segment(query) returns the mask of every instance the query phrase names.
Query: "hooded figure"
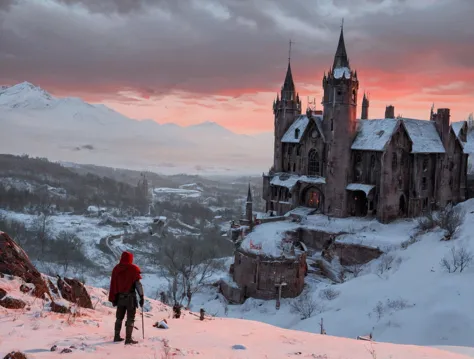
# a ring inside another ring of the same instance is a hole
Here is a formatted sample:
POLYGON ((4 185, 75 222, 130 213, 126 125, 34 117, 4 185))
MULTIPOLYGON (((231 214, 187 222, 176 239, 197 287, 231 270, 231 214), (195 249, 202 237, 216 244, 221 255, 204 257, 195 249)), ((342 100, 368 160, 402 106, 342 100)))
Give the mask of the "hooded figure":
POLYGON ((144 299, 143 287, 140 281, 141 277, 141 269, 133 263, 133 254, 129 252, 123 252, 119 263, 113 269, 111 278, 109 294, 109 300, 117 309, 116 316, 114 342, 119 342, 124 340, 120 335, 123 320, 127 314, 127 319, 125 324, 126 328, 126 333, 125 344, 135 344, 138 342, 132 339, 136 310, 138 303, 143 307, 144 299), (137 292, 140 298, 138 302, 135 292, 137 292))

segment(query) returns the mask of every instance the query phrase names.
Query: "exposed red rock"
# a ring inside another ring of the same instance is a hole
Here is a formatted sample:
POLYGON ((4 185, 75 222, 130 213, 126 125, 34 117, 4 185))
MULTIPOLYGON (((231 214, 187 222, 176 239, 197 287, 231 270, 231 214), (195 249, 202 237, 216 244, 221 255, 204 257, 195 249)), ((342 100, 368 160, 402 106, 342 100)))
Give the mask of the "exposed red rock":
POLYGON ((75 303, 81 307, 91 309, 93 309, 92 301, 85 287, 81 282, 76 279, 62 278, 58 276, 57 285, 61 293, 62 297, 70 302, 75 303))
POLYGON ((8 354, 2 359, 27 359, 27 356, 21 352, 12 352, 8 354))
POLYGON ((4 307, 8 309, 23 309, 26 305, 27 304, 23 301, 19 299, 10 297, 8 296, 4 296, 0 301, 0 306, 4 307))
POLYGON ((22 278, 27 283, 31 283, 35 285, 35 288, 32 293, 35 297, 42 298, 46 295, 50 296, 48 288, 40 273, 37 270, 31 262, 28 256, 16 242, 4 232, 0 232, 0 273, 16 276, 22 278))

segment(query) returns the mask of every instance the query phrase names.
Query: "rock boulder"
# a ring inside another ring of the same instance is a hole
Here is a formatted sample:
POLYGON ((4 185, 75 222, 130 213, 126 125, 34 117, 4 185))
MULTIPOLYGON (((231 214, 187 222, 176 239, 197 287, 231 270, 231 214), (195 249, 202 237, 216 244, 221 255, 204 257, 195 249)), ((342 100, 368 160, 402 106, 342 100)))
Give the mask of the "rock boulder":
POLYGON ((92 302, 90 296, 85 287, 81 282, 76 279, 62 278, 58 276, 57 286, 63 298, 70 302, 75 303, 84 308, 93 309, 92 302))
POLYGON ((33 295, 39 298, 43 298, 50 295, 48 288, 41 275, 30 261, 28 256, 19 245, 4 232, 0 232, 0 273, 11 275, 22 278, 25 282, 34 284, 35 288, 32 292, 33 295))

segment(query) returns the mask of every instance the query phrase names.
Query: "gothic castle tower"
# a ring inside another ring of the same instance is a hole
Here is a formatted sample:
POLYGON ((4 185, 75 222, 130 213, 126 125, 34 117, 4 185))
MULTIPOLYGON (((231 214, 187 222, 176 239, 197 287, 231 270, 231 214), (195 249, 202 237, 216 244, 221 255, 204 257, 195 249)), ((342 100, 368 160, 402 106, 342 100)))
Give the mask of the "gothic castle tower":
POLYGON ((361 119, 364 120, 368 119, 369 111, 369 100, 365 93, 364 94, 362 102, 362 106, 361 119))
POLYGON ((342 26, 337 49, 332 67, 327 75, 325 74, 322 82, 324 94, 322 104, 324 109, 323 126, 327 143, 326 150, 327 165, 326 172, 325 208, 324 212, 328 215, 338 217, 347 217, 347 192, 346 188, 350 177, 351 159, 351 146, 356 134, 357 122, 356 116, 357 104, 357 95, 359 84, 356 71, 351 70, 345 46, 342 26))
POLYGON ((277 97, 273 104, 274 122, 274 142, 274 162, 273 169, 275 172, 279 172, 283 171, 281 138, 287 130, 297 115, 301 114, 301 103, 299 96, 296 92, 291 69, 290 59, 289 57, 287 71, 284 83, 281 89, 280 97, 277 94, 277 97))

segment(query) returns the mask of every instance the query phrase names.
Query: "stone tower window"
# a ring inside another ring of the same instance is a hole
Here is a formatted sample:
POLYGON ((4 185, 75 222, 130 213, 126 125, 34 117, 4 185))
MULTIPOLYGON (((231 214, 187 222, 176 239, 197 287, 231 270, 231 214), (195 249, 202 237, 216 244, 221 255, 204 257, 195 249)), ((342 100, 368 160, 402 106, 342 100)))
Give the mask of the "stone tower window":
POLYGON ((375 155, 373 155, 372 154, 371 159, 370 165, 372 169, 375 168, 376 158, 375 160, 375 155))
POLYGON ((428 169, 428 159, 426 156, 423 160, 423 170, 425 173, 428 169))
POLYGON ((355 88, 352 92, 352 102, 355 103, 356 103, 356 92, 355 88))
POLYGON ((334 129, 333 123, 333 119, 331 119, 330 122, 330 128, 332 132, 334 129))
POLYGON ((294 133, 295 139, 298 139, 299 138, 300 130, 301 129, 296 128, 298 129, 295 129, 294 133))
POLYGON ((394 153, 392 155, 392 170, 396 170, 398 165, 398 160, 397 155, 398 154, 394 153))
POLYGON ((428 178, 424 177, 422 179, 422 190, 426 190, 427 188, 427 179, 428 178))
POLYGON ((321 175, 320 174, 320 161, 318 152, 316 150, 312 149, 309 154, 308 159, 308 175, 313 176, 321 175))

